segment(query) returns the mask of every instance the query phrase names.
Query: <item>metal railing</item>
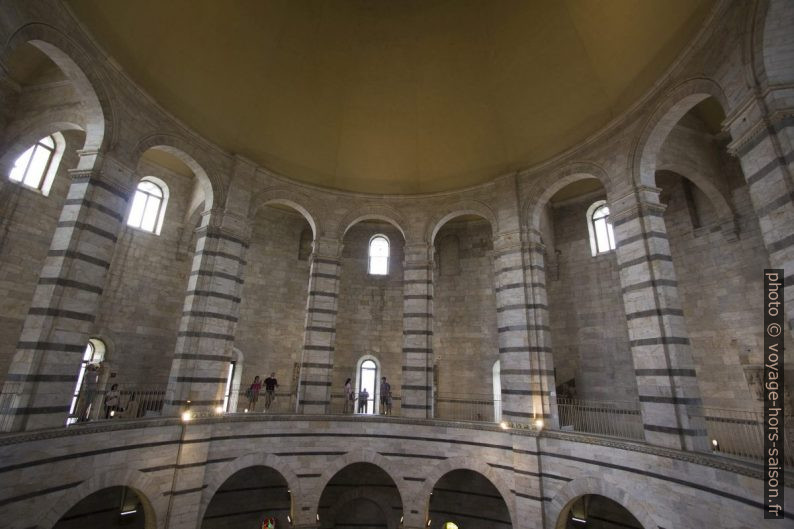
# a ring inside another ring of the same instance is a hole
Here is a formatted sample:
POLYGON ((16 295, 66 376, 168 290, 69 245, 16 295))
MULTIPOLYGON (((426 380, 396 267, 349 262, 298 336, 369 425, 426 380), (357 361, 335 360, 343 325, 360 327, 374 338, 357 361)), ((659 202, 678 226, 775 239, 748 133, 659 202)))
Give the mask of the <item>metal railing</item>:
POLYGON ((634 440, 644 440, 642 419, 638 402, 622 401, 601 401, 558 398, 557 403, 561 430, 566 430, 596 434, 634 440))
POLYGON ((331 394, 330 414, 337 414, 360 415, 364 414, 381 415, 400 415, 401 411, 401 396, 392 394, 391 401, 391 408, 390 413, 385 410, 379 398, 377 402, 375 398, 371 396, 367 401, 365 411, 360 411, 360 402, 356 395, 353 401, 346 401, 345 395, 341 393, 331 394))
POLYGON ((500 401, 494 399, 492 395, 481 395, 440 393, 435 396, 434 418, 453 420, 488 422, 495 422, 499 414, 499 409, 500 401))
MULTIPOLYGON (((713 452, 727 456, 758 461, 764 461, 764 422, 763 412, 746 411, 715 408, 701 408, 705 421, 713 452)), ((794 466, 794 417, 788 416, 785 421, 786 430, 781 430, 780 434, 784 449, 786 466, 794 466)))
MULTIPOLYGON (((120 385, 115 391, 109 387, 103 392, 98 392, 87 412, 87 417, 79 417, 75 416, 69 417, 77 422, 82 422, 86 420, 94 420, 125 419, 158 416, 162 414, 166 391, 164 386, 120 385)), ((86 408, 77 406, 78 411, 86 408)))
POLYGON ((275 391, 271 400, 263 388, 253 403, 248 397, 247 388, 238 392, 237 403, 236 410, 229 410, 230 412, 243 413, 258 413, 287 414, 295 412, 295 396, 294 392, 286 391, 275 391))

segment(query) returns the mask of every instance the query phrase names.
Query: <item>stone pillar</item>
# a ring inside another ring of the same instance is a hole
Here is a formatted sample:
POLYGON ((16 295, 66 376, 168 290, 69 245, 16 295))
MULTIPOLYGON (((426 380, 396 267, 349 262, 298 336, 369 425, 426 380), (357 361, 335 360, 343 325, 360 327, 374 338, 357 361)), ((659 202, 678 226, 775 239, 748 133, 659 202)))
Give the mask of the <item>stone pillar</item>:
POLYGON ((526 287, 524 273, 524 259, 520 235, 518 231, 496 234, 493 241, 494 253, 494 281, 495 285, 502 402, 502 416, 505 421, 516 423, 529 423, 536 419, 548 419, 547 414, 544 410, 543 403, 549 392, 541 388, 539 378, 533 375, 532 357, 539 351, 540 346, 534 343, 530 343, 528 313, 529 304, 526 295, 526 287))
POLYGON ((526 286, 527 310, 527 317, 531 356, 531 386, 541 391, 537 397, 541 402, 546 427, 559 428, 559 418, 556 397, 556 384, 553 359, 547 295, 545 267, 545 246, 541 241, 541 233, 532 230, 526 237, 527 242, 524 246, 524 266, 526 286))
POLYGON ((705 451, 709 449, 699 390, 682 308, 678 296, 677 283, 663 217, 664 207, 658 200, 659 188, 643 187, 609 205, 617 246, 617 259, 645 436, 648 443, 678 449, 705 451))
POLYGON ((404 263, 403 328, 403 354, 401 400, 401 414, 406 417, 433 418, 433 376, 434 358, 432 346, 433 334, 433 268, 432 255, 433 249, 424 242, 418 243, 406 243, 404 263))
MULTIPOLYGON (((771 267, 784 270, 784 292, 786 303, 786 315, 790 332, 794 334, 794 258, 794 177, 791 170, 794 165, 794 107, 787 110, 777 111, 771 116, 756 117, 748 115, 745 120, 736 120, 736 125, 731 131, 738 139, 729 146, 729 151, 739 158, 749 189, 751 200, 758 219, 764 243, 768 252, 771 267), (756 124, 747 127, 747 122, 756 124), (744 132, 739 127, 749 129, 744 132)), ((762 107, 757 113, 766 112, 762 107)), ((748 114, 753 110, 752 106, 747 110, 748 114)), ((762 271, 758 270, 759 278, 762 271)))
POLYGON ((310 267, 309 289, 306 310, 306 322, 298 385, 297 413, 324 414, 330 412, 330 398, 334 360, 334 350, 336 331, 336 319, 341 268, 340 263, 342 244, 339 240, 319 237, 315 241, 310 267))
POLYGON ((182 425, 172 478, 171 489, 167 494, 169 503, 164 526, 170 529, 194 529, 201 526, 202 521, 197 518, 199 513, 203 494, 205 490, 209 455, 210 443, 203 441, 212 436, 213 425, 209 424, 187 424, 182 425))
POLYGON ((239 314, 239 307, 250 228, 245 218, 217 209, 213 209, 203 213, 201 225, 197 230, 197 242, 187 289, 166 396, 164 415, 175 415, 188 406, 197 413, 210 412, 222 404, 228 364, 233 358, 234 335, 239 314))
POLYGON ((94 153, 82 153, 81 165, 92 165, 91 169, 79 168, 71 171, 72 180, 21 334, 14 357, 4 384, 0 404, 6 413, 1 422, 4 431, 18 431, 61 426, 65 424, 84 351, 95 321, 117 239, 126 212, 133 172, 108 156, 98 156, 94 153))

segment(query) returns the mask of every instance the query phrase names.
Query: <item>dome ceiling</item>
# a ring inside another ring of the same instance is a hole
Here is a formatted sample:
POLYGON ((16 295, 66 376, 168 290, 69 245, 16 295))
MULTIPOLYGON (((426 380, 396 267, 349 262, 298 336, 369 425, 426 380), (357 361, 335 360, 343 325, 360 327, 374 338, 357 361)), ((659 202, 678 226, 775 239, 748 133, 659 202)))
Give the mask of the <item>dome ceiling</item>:
POLYGON ((68 0, 68 4, 85 27, 131 78, 170 112, 216 144, 293 179, 332 188, 364 192, 411 194, 459 189, 544 160, 576 144, 606 124, 646 92, 696 34, 714 0, 592 0, 540 1, 446 0, 228 1, 206 0, 68 0))

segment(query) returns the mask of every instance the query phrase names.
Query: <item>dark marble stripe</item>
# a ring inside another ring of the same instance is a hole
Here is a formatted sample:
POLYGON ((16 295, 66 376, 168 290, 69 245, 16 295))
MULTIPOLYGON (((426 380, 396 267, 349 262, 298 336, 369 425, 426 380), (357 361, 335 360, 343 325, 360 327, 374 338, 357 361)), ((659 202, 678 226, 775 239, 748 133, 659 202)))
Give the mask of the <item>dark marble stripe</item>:
POLYGON ((48 250, 48 256, 53 257, 63 257, 78 260, 104 268, 108 270, 111 264, 107 261, 90 256, 76 251, 68 250, 48 250))
POLYGON ((57 277, 41 277, 37 283, 41 285, 50 285, 76 289, 97 294, 102 295, 103 291, 101 287, 83 282, 57 277))
POLYGON ((37 497, 73 488, 83 483, 83 480, 69 483, 32 492, 0 500, 0 507, 21 501, 25 501, 37 497))
POLYGON ((238 318, 230 315, 218 313, 199 311, 187 310, 189 311, 183 311, 182 315, 203 318, 210 318, 223 320, 237 323, 238 318))
POLYGON ((29 315, 62 318, 89 322, 93 323, 95 319, 95 315, 62 309, 43 307, 31 307, 28 312, 29 315))
POLYGON ((57 225, 58 228, 76 228, 80 230, 90 232, 94 234, 107 239, 113 242, 117 242, 117 238, 114 234, 90 224, 78 221, 60 221, 57 225))

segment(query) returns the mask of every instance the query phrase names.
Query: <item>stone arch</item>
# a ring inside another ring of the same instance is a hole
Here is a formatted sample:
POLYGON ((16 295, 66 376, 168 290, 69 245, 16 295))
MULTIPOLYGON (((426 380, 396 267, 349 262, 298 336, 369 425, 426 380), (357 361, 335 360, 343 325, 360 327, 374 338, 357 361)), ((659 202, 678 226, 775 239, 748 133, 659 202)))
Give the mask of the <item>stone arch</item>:
POLYGON ((204 210, 209 211, 215 203, 221 207, 225 206, 226 188, 226 182, 220 170, 213 161, 209 159, 200 147, 178 136, 167 134, 155 134, 143 138, 137 143, 133 151, 131 160, 136 167, 143 154, 150 149, 159 149, 176 157, 189 167, 200 183, 204 191, 204 210))
POLYGON ((690 181, 701 191, 707 196, 721 222, 727 222, 732 221, 735 215, 732 207, 723 194, 712 181, 704 177, 697 171, 695 171, 683 164, 677 163, 665 163, 658 166, 657 170, 664 170, 673 172, 690 181))
POLYGON ((634 185, 655 187, 656 160, 663 143, 675 126, 686 113, 696 105, 709 97, 715 97, 727 115, 731 109, 722 87, 716 81, 705 78, 694 78, 683 82, 668 92, 654 110, 644 124, 641 134, 636 138, 631 153, 629 170, 634 185))
POLYGON ((12 165, 21 154, 38 140, 54 133, 70 130, 79 130, 85 132, 82 123, 82 117, 72 111, 66 110, 64 111, 49 112, 45 115, 26 123, 24 127, 17 129, 10 127, 5 131, 3 142, 4 151, 0 156, 0 166, 12 165))
MULTIPOLYGON (((351 501, 361 498, 371 501, 377 505, 384 513, 387 517, 387 522, 393 518, 389 516, 391 512, 391 507, 388 502, 388 498, 380 491, 372 490, 361 487, 343 493, 337 500, 337 504, 332 507, 328 514, 331 519, 335 519, 337 512, 344 506, 351 501)), ((387 525, 387 529, 397 529, 397 526, 387 525)), ((403 504, 403 509, 406 507, 403 504)))
POLYGON ((85 110, 83 127, 86 133, 86 139, 82 151, 93 152, 107 150, 115 141, 114 115, 105 80, 98 69, 94 68, 95 63, 72 38, 51 26, 40 23, 30 23, 17 29, 5 44, 0 52, 0 63, 7 63, 10 57, 20 46, 29 43, 44 53, 60 68, 73 84, 82 101, 85 110))
POLYGON ((470 214, 482 217, 489 222, 491 226, 492 234, 498 233, 498 226, 497 217, 492 208, 483 202, 471 200, 465 200, 445 209, 443 212, 436 215, 428 222, 425 232, 425 239, 429 245, 433 245, 435 237, 440 229, 449 221, 458 216, 470 214))
POLYGON ((431 493, 440 479, 450 472, 457 470, 469 470, 480 474, 490 481, 502 497, 508 509, 512 526, 518 527, 518 519, 516 515, 512 484, 506 482, 491 466, 479 459, 461 456, 445 460, 431 468, 417 499, 416 505, 423 505, 425 520, 428 516, 431 493))
POLYGON ((159 529, 165 527, 168 499, 154 480, 138 470, 131 469, 121 470, 117 468, 112 468, 95 475, 84 481, 74 488, 70 489, 53 502, 49 503, 49 508, 44 507, 36 526, 43 529, 49 529, 77 503, 91 494, 110 487, 121 486, 130 488, 137 494, 143 504, 146 521, 145 529, 159 529))
POLYGON ((530 231, 539 232, 542 209, 557 192, 572 183, 583 179, 592 178, 598 179, 604 187, 608 197, 612 191, 612 182, 604 169, 595 163, 587 162, 574 162, 566 165, 556 171, 537 180, 528 193, 529 197, 525 202, 522 208, 522 214, 525 225, 530 231))
POLYGON ((251 467, 268 467, 278 472, 286 481, 294 502, 294 498, 302 498, 300 486, 300 481, 288 466, 276 456, 269 453, 253 452, 238 457, 224 465, 212 474, 206 481, 207 485, 202 494, 202 500, 199 506, 197 519, 200 525, 210 503, 220 487, 238 471, 251 467))
POLYGON ((319 503, 323 492, 330 481, 337 473, 346 467, 358 463, 369 463, 378 467, 382 470, 391 478, 395 485, 403 505, 406 505, 407 492, 404 487, 403 480, 398 479, 401 473, 399 466, 385 457, 374 451, 367 449, 359 448, 350 451, 330 462, 320 479, 318 481, 319 485, 315 491, 316 497, 307 498, 303 505, 311 507, 309 512, 318 512, 319 508, 319 503))
POLYGON ((253 219, 259 210, 263 207, 269 204, 279 204, 289 206, 302 214, 312 228, 313 234, 315 240, 323 234, 317 221, 319 212, 318 208, 309 196, 286 188, 271 187, 257 193, 252 197, 249 212, 249 218, 253 219))
POLYGON ((597 494, 609 498, 622 506, 632 514, 642 525, 644 529, 655 529, 659 526, 647 510, 644 504, 622 488, 594 476, 585 476, 573 480, 564 485, 547 505, 546 517, 548 529, 555 529, 559 527, 560 517, 577 498, 589 494, 597 494))
POLYGON ((337 234, 338 240, 342 240, 349 229, 354 225, 365 220, 381 220, 389 223, 399 230, 402 235, 404 240, 406 240, 406 230, 402 227, 407 225, 405 218, 399 211, 389 205, 381 204, 369 204, 361 206, 355 205, 344 215, 338 226, 337 234))
POLYGON ((768 86, 794 83, 794 74, 790 66, 791 56, 794 51, 794 36, 791 29, 794 24, 794 15, 787 0, 769 0, 759 7, 759 52, 761 61, 755 66, 762 70, 763 78, 768 86))

